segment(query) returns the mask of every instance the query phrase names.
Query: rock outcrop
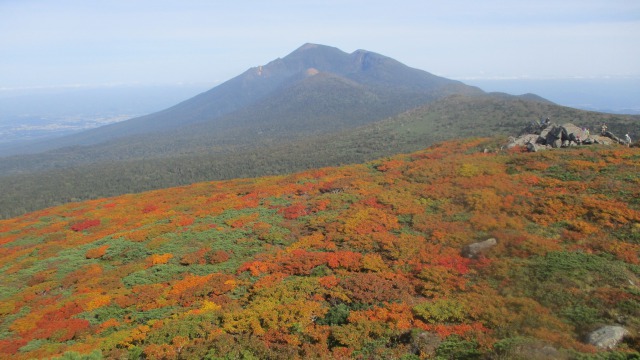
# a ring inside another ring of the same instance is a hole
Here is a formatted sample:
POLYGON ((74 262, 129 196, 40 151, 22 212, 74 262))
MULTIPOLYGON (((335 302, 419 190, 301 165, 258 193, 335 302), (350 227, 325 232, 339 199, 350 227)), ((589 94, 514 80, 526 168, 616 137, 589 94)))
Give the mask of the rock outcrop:
POLYGON ((474 243, 464 246, 461 252, 461 256, 468 258, 477 258, 481 254, 485 252, 490 248, 498 244, 496 238, 491 238, 484 241, 474 243))
POLYGON ((623 338, 629 334, 628 330, 621 326, 604 326, 594 331, 588 335, 587 340, 588 343, 597 347, 601 349, 612 349, 616 347, 623 339, 623 338))
POLYGON ((558 148, 579 145, 585 145, 598 144, 609 145, 615 142, 622 144, 624 141, 608 131, 605 131, 599 135, 591 134, 588 129, 579 127, 571 123, 560 125, 551 122, 547 120, 542 123, 538 122, 534 122, 530 124, 522 131, 518 137, 512 138, 506 148, 512 148, 517 146, 524 147, 531 152, 553 148, 558 148))

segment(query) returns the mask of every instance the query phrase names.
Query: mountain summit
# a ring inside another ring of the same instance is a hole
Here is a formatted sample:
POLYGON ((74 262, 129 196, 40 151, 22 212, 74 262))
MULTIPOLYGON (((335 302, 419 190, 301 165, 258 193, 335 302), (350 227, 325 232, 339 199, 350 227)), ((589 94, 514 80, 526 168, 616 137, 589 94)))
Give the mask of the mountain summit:
POLYGON ((365 84, 375 86, 398 86, 418 91, 433 90, 451 91, 456 92, 470 88, 459 82, 439 77, 424 71, 411 68, 391 58, 366 50, 357 50, 350 54, 344 52, 336 48, 322 45, 307 43, 282 59, 277 59, 264 66, 258 67, 258 71, 269 77, 272 73, 287 77, 295 76, 310 69, 331 73, 365 84))
MULTIPOLYGON (((420 70, 409 67, 391 58, 365 50, 357 50, 350 54, 333 47, 307 43, 283 58, 278 58, 264 65, 254 67, 214 88, 165 110, 145 116, 91 130, 42 144, 40 150, 79 145, 94 145, 119 138, 159 133, 171 131, 171 135, 154 135, 154 143, 175 142, 175 131, 181 132, 186 143, 192 143, 191 135, 206 135, 209 140, 218 136, 229 137, 223 131, 244 132, 266 127, 279 129, 288 128, 294 123, 296 131, 302 131, 307 127, 313 131, 329 132, 373 122, 409 109, 452 94, 469 94, 482 93, 479 89, 420 70), (305 120, 303 124, 299 124, 300 118, 305 120)), ((257 139, 251 138, 252 144, 257 139)))

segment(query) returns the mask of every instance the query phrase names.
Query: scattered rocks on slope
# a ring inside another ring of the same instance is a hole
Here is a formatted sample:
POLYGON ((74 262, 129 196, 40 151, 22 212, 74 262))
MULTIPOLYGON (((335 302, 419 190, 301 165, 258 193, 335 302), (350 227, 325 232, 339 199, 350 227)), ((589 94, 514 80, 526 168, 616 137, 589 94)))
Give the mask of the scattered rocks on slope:
POLYGON ((621 326, 604 326, 594 331, 588 335, 587 340, 588 343, 597 347, 601 349, 612 349, 616 347, 623 339, 623 338, 629 334, 628 330, 621 326))
POLYGON ((464 246, 461 252, 461 256, 468 258, 477 258, 481 254, 485 252, 490 248, 498 244, 496 238, 491 238, 484 241, 471 244, 464 246))
POLYGON ((598 144, 609 145, 615 142, 621 144, 626 144, 626 142, 605 129, 600 135, 591 134, 589 130, 585 128, 581 128, 571 123, 560 125, 553 123, 547 119, 543 122, 533 122, 526 127, 517 138, 511 138, 507 148, 512 148, 518 146, 525 147, 531 152, 553 148, 558 148, 579 145, 585 145, 598 144))

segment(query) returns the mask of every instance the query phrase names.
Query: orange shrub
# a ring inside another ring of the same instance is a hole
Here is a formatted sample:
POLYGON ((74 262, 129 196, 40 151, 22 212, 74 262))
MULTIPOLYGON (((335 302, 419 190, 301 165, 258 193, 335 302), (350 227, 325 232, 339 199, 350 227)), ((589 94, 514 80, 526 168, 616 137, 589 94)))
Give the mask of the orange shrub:
POLYGON ((88 259, 94 259, 101 258, 106 252, 106 251, 109 247, 109 245, 104 245, 99 247, 91 249, 90 249, 86 252, 85 257, 88 259))
POLYGON ((153 254, 148 258, 147 259, 146 264, 147 262, 147 266, 151 266, 165 264, 172 258, 173 258, 173 254, 169 253, 165 253, 167 254, 153 254))

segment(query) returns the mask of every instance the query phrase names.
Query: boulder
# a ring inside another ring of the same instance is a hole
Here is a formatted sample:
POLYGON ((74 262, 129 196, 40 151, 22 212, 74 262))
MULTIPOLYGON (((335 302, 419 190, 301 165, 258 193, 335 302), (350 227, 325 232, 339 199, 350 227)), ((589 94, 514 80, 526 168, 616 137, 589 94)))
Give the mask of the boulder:
POLYGON ((520 146, 524 147, 528 145, 526 144, 532 143, 536 143, 538 140, 539 136, 535 134, 528 134, 515 138, 511 138, 509 143, 506 148, 512 148, 516 146, 520 146))
POLYGON ((574 144, 578 144, 587 139, 590 138, 589 132, 571 123, 567 123, 560 126, 553 125, 543 131, 540 136, 543 137, 545 142, 555 148, 562 147, 567 147, 574 144))
POLYGON ((601 349, 613 349, 622 341, 625 336, 629 334, 628 330, 621 326, 604 326, 594 331, 588 335, 587 340, 588 343, 597 347, 601 349))
POLYGON ((542 144, 546 144, 546 141, 547 137, 552 130, 553 129, 555 128, 555 125, 549 125, 540 132, 539 137, 539 142, 542 144))
POLYGON ((579 143, 577 142, 582 141, 582 138, 573 133, 569 133, 569 140, 570 142, 579 143))
POLYGON ((574 137, 578 137, 582 140, 586 139, 589 137, 587 131, 571 123, 567 123, 562 125, 562 126, 570 137, 573 134, 574 137))
POLYGON ((518 146, 527 148, 528 151, 533 152, 546 149, 566 147, 576 145, 604 144, 609 145, 614 142, 623 143, 623 141, 610 132, 605 132, 605 134, 593 135, 585 128, 581 128, 571 123, 566 123, 562 125, 558 125, 553 123, 543 124, 538 122, 528 125, 521 133, 521 135, 516 138, 511 137, 509 142, 506 147, 511 148, 518 146))
POLYGON ((613 140, 607 137, 602 136, 598 135, 594 135, 593 137, 592 135, 593 143, 596 144, 607 145, 611 145, 613 142, 613 140))
POLYGON ((464 246, 461 252, 461 256, 468 258, 477 258, 481 254, 485 252, 490 248, 498 244, 496 238, 491 238, 484 241, 474 243, 464 246))
POLYGON ((619 138, 609 131, 606 131, 603 135, 603 136, 611 139, 616 142, 620 144, 625 143, 622 139, 619 138))
POLYGON ((436 355, 436 351, 442 342, 442 339, 436 333, 428 332, 423 332, 413 337, 411 344, 411 348, 414 354, 422 354, 427 356, 430 358, 436 355))
POLYGON ((545 143, 550 145, 555 148, 561 148, 565 142, 569 140, 568 134, 566 130, 563 126, 555 126, 554 124, 548 132, 545 138, 545 143))

